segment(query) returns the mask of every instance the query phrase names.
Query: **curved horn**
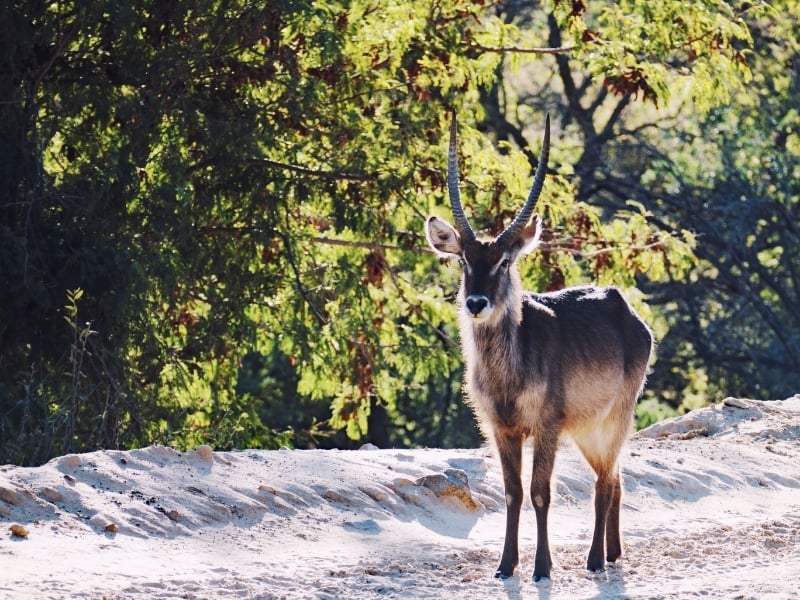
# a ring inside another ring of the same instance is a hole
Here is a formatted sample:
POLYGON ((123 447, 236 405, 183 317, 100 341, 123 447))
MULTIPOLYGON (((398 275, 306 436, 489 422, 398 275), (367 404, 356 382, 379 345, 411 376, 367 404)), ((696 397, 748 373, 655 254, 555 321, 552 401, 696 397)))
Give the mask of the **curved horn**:
POLYGON ((511 223, 498 237, 496 242, 500 244, 510 242, 514 240, 529 221, 532 215, 536 204, 543 187, 546 172, 549 153, 550 129, 550 120, 549 113, 546 117, 544 137, 534 180, 527 199, 523 207, 520 212, 511 223))
POLYGON ((462 239, 466 241, 473 241, 475 238, 475 234, 468 221, 464 213, 460 197, 459 184, 457 149, 457 128, 455 112, 453 110, 450 132, 450 138, 448 154, 448 170, 447 179, 449 195, 453 217, 455 221, 456 227, 462 239))

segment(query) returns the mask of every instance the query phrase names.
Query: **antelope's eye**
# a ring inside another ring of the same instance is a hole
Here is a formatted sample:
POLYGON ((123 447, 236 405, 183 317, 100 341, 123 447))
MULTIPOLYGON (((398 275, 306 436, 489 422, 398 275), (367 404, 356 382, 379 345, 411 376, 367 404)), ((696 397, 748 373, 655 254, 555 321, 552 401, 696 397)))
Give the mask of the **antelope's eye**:
POLYGON ((462 269, 466 267, 466 262, 464 258, 463 257, 459 257, 458 260, 458 262, 460 266, 462 269))
POLYGON ((510 260, 508 259, 504 259, 500 265, 501 269, 505 270, 509 268, 510 264, 510 260))

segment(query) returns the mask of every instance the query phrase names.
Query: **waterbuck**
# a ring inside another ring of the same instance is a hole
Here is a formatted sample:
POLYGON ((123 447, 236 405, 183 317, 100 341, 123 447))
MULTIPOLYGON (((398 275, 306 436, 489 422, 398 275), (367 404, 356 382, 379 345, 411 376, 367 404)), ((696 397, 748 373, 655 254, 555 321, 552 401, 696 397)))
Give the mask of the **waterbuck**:
POLYGON ((551 477, 560 436, 565 433, 571 437, 597 475, 595 490, 595 526, 586 568, 598 572, 622 554, 619 523, 621 491, 618 455, 632 426, 634 407, 643 388, 653 345, 652 333, 616 288, 574 287, 551 293, 523 292, 515 260, 536 248, 541 234, 541 222, 533 212, 544 183, 549 149, 550 124, 548 115, 538 167, 526 203, 510 225, 495 239, 478 239, 464 214, 458 185, 456 116, 452 119, 448 158, 448 189, 455 227, 434 215, 426 221, 426 236, 431 247, 441 258, 458 258, 463 270, 458 298, 461 341, 466 364, 465 389, 485 436, 494 442, 502 467, 507 509, 505 543, 496 578, 511 577, 518 563, 518 529, 523 497, 521 476, 522 448, 527 438, 533 438, 533 470, 530 492, 537 523, 534 581, 550 576, 551 562, 547 529, 551 477))

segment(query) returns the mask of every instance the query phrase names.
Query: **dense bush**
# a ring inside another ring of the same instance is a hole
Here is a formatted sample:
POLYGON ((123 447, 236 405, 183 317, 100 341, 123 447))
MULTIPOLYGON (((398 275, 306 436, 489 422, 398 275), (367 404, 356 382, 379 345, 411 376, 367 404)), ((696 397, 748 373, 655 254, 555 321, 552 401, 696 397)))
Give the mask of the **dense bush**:
POLYGON ((459 112, 464 195, 476 226, 493 233, 513 214, 528 188, 545 111, 556 117, 550 173, 540 208, 548 226, 543 251, 522 265, 527 285, 545 290, 585 281, 624 286, 663 340, 646 401, 706 402, 722 391, 780 394, 798 384, 784 370, 797 356, 797 159, 796 66, 794 2, 775 12, 756 4, 652 2, 593 3, 379 2, 54 2, 12 0, 1 9, 0 70, 0 461, 34 465, 62 452, 157 443, 188 446, 204 442, 221 447, 340 446, 372 441, 380 445, 474 445, 481 441, 461 397, 460 360, 452 299, 459 274, 427 253, 420 229, 430 211, 445 215, 443 180, 446 123, 453 108, 459 112))

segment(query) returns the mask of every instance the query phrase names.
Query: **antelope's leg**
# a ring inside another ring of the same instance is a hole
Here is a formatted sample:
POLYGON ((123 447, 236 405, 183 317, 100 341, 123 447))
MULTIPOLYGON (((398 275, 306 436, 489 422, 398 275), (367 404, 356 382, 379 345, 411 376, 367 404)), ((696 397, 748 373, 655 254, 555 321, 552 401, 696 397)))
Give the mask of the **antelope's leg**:
POLYGON ((619 469, 616 469, 612 480, 613 484, 611 503, 608 512, 606 523, 606 557, 609 562, 614 562, 621 556, 622 552, 620 528, 620 509, 622 492, 619 469))
POLYGON ((518 436, 512 436, 496 433, 495 437, 503 474, 507 510, 505 542, 500 564, 495 575, 498 579, 511 577, 518 562, 518 534, 520 514, 523 500, 523 491, 521 479, 522 445, 522 438, 518 436))
POLYGON ((549 546, 548 527, 548 515, 551 498, 551 481, 558 441, 558 436, 552 432, 538 434, 534 439, 534 446, 533 469, 531 484, 531 500, 533 504, 537 523, 537 542, 533 576, 535 582, 543 578, 549 578, 552 563, 549 546))
POLYGON ((613 477, 607 471, 599 471, 595 489, 595 525, 592 543, 587 562, 587 569, 591 571, 603 571, 605 567, 604 547, 605 543, 605 529, 611 507, 615 486, 613 477))

